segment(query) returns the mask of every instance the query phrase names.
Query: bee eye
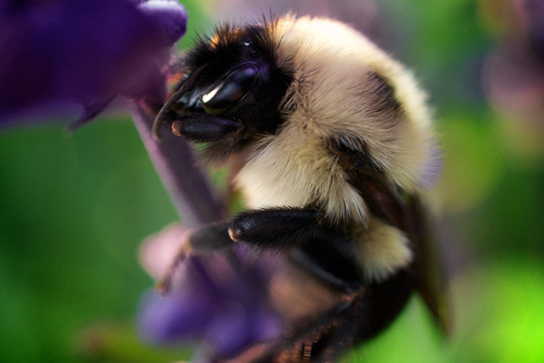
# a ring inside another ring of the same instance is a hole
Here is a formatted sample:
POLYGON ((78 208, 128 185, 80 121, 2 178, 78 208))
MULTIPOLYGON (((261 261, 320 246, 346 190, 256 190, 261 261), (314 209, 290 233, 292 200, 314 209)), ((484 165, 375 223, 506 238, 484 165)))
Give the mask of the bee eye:
POLYGON ((243 45, 244 46, 242 54, 250 58, 255 58, 259 57, 261 53, 260 52, 256 47, 254 47, 252 43, 248 42, 244 42, 243 45))
POLYGON ((241 100, 253 85, 259 73, 258 68, 254 65, 246 65, 235 70, 228 74, 224 80, 212 90, 202 97, 203 107, 205 112, 211 114, 217 114, 225 111, 241 100))

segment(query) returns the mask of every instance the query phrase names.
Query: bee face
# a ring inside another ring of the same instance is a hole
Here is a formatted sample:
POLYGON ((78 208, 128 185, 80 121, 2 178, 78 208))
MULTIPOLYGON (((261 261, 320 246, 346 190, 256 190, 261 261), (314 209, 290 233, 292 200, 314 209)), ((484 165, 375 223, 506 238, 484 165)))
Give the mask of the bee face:
POLYGON ((291 77, 279 69, 275 62, 274 48, 270 44, 267 25, 259 26, 233 27, 226 24, 219 27, 212 38, 203 38, 186 57, 185 82, 183 92, 174 98, 175 103, 169 106, 169 120, 172 124, 175 133, 197 141, 215 141, 212 154, 225 156, 247 142, 268 134, 275 134, 283 120, 280 110, 280 104, 291 81, 291 77), (203 121, 208 123, 207 136, 195 130, 203 121))

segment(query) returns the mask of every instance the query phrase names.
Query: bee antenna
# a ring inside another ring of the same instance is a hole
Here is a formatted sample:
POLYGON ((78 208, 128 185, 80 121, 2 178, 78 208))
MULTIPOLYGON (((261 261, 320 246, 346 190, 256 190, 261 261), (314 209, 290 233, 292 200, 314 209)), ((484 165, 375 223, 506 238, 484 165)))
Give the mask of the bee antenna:
POLYGON ((184 94, 191 91, 194 87, 195 80, 202 71, 208 64, 204 64, 191 74, 189 78, 182 84, 181 88, 177 91, 167 100, 158 113, 154 121, 153 126, 153 133, 155 140, 160 141, 160 127, 165 121, 170 111, 173 108, 174 104, 178 102, 184 94))

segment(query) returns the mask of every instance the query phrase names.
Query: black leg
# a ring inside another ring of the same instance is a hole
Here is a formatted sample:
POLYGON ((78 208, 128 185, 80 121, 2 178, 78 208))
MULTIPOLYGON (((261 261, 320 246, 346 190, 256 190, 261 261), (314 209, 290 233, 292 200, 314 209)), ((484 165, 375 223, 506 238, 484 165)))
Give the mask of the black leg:
POLYGON ((195 250, 208 251, 217 251, 223 248, 232 247, 233 242, 241 242, 263 249, 274 248, 278 249, 304 245, 310 240, 320 237, 324 238, 329 233, 329 229, 325 228, 319 223, 320 213, 315 211, 298 208, 271 209, 255 210, 245 212, 239 215, 231 222, 224 222, 205 226, 193 233, 190 238, 191 245, 195 250))
POLYGON ((305 326, 301 326, 294 335, 279 343, 277 348, 268 356, 264 358, 262 362, 273 361, 278 361, 278 357, 285 356, 291 357, 291 361, 307 361, 311 363, 331 362, 341 352, 367 340, 371 339, 390 325, 407 304, 414 288, 414 281, 410 268, 398 272, 388 280, 381 283, 363 286, 355 294, 346 294, 345 300, 311 323, 305 326))
POLYGON ((360 287, 364 278, 361 267, 357 264, 356 252, 353 245, 342 228, 334 228, 322 222, 321 213, 313 210, 298 208, 274 208, 249 211, 241 214, 233 220, 228 232, 232 240, 262 249, 286 250, 292 259, 309 271, 347 293, 352 293, 360 287))
POLYGON ((323 226, 319 223, 320 213, 315 211, 291 208, 271 209, 245 212, 241 214, 231 222, 225 222, 205 226, 193 233, 190 238, 190 244, 193 251, 208 253, 222 252, 232 248, 234 241, 261 249, 285 250, 291 259, 295 261, 309 271, 347 293, 353 293, 361 286, 363 279, 362 269, 357 265, 356 252, 351 242, 345 235, 342 230, 323 226))
POLYGON ((228 119, 213 115, 202 113, 194 113, 180 118, 172 122, 172 129, 173 133, 179 136, 182 136, 189 140, 199 142, 216 142, 228 135, 237 136, 244 130, 242 124, 228 119))
POLYGON ((389 279, 380 283, 374 283, 362 289, 357 296, 345 310, 339 307, 341 311, 335 312, 330 316, 329 327, 332 322, 332 328, 320 339, 324 344, 320 345, 318 341, 314 351, 318 354, 318 362, 320 353, 326 355, 328 349, 318 349, 333 347, 338 350, 350 344, 356 345, 369 340, 388 327, 401 312, 408 302, 415 287, 414 283, 412 267, 399 271, 389 279))
POLYGON ((278 209, 274 208, 272 209, 266 209, 249 211, 241 214, 233 220, 228 232, 232 240, 236 242, 242 242, 262 248, 287 248, 299 245, 303 245, 309 241, 324 233, 327 229, 320 224, 320 213, 312 210, 308 210, 300 208, 286 208, 278 209))
POLYGON ((364 283, 364 277, 362 268, 358 264, 355 247, 348 238, 338 231, 328 231, 328 233, 319 236, 311 240, 305 245, 296 247, 291 250, 289 255, 291 259, 308 271, 318 276, 336 287, 345 293, 352 294, 359 290, 364 283))
POLYGON ((220 252, 233 247, 233 241, 229 238, 228 229, 230 222, 222 222, 215 224, 205 226, 194 232, 189 239, 190 244, 193 250, 199 252, 220 252))

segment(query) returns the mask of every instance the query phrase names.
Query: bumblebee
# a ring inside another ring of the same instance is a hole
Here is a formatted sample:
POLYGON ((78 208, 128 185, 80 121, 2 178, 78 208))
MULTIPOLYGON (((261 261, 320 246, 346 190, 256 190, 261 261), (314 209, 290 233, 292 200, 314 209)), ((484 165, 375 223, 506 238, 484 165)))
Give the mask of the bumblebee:
MULTIPOLYGON (((204 227, 193 233, 189 240, 193 250, 218 251, 239 242, 257 249, 282 251, 292 262, 292 276, 306 276, 302 281, 316 281, 333 297, 309 312, 291 313, 294 304, 286 303, 279 288, 275 295, 279 308, 291 323, 289 336, 258 360, 279 362, 330 361, 342 350, 372 338, 390 325, 402 310, 414 291, 418 291, 440 326, 446 328, 446 313, 443 305, 441 277, 433 251, 433 240, 428 230, 424 203, 426 191, 436 180, 440 167, 440 157, 425 96, 408 70, 351 27, 333 20, 288 15, 257 24, 219 25, 213 36, 202 38, 184 59, 183 79, 180 88, 165 104, 157 116, 154 129, 157 135, 166 124, 175 134, 195 142, 208 144, 203 156, 211 161, 226 161, 240 165, 232 183, 245 199, 247 210, 228 221, 204 227)), ((308 283, 291 283, 291 299, 293 289, 303 295, 311 295, 308 283)), ((321 295, 313 290, 316 300, 321 295)))

